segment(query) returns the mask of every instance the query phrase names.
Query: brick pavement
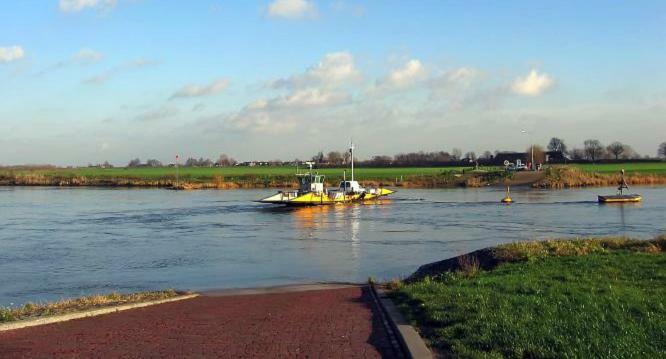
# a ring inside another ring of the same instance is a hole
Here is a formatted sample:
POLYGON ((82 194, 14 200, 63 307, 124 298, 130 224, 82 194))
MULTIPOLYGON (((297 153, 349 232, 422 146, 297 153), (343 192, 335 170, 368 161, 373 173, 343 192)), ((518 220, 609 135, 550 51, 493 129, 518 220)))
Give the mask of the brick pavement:
POLYGON ((339 289, 251 295, 221 296, 202 296, 192 299, 94 317, 0 333, 0 358, 27 357, 183 357, 268 358, 287 357, 322 358, 365 358, 392 357, 393 353, 386 334, 374 309, 368 289, 363 287, 350 287, 339 289))

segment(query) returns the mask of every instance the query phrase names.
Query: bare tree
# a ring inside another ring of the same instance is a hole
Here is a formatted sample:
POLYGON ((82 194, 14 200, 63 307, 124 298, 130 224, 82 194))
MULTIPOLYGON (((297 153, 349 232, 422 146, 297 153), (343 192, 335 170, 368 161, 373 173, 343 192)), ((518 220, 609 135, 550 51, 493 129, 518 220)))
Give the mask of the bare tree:
POLYGON ((615 157, 615 160, 618 160, 621 155, 625 152, 625 145, 620 142, 616 141, 606 146, 606 150, 615 157))
POLYGON ((146 162, 146 166, 151 167, 161 167, 163 166, 161 162, 159 160, 155 159, 148 159, 146 162))
POLYGON ((575 149, 571 150, 571 155, 572 159, 577 160, 582 160, 586 158, 586 154, 584 150, 579 148, 573 148, 575 149))
POLYGON ((208 159, 199 158, 199 166, 204 167, 212 167, 214 166, 214 162, 212 160, 208 159))
POLYGON ((128 163, 127 167, 139 167, 141 164, 141 162, 139 158, 135 158, 128 163))
POLYGON ((374 157, 370 160, 370 164, 374 166, 387 166, 391 165, 392 160, 392 156, 379 155, 377 156, 372 156, 374 157))
POLYGON ((470 151, 465 154, 465 158, 472 160, 476 160, 476 155, 474 151, 470 151))
POLYGON ((454 148, 451 153, 451 155, 452 159, 456 160, 460 160, 462 157, 462 150, 458 148, 454 148))
POLYGON ((318 164, 322 164, 325 160, 325 157, 322 151, 319 151, 316 155, 312 157, 312 161, 318 164))
POLYGON ((555 137, 552 137, 547 147, 549 151, 554 151, 564 153, 566 153, 567 149, 567 147, 563 140, 559 138, 555 137))
POLYGON ((191 157, 187 159, 184 164, 185 167, 195 167, 199 165, 199 163, 197 159, 195 158, 191 158, 191 157))
POLYGON ((600 158, 603 153, 603 146, 599 140, 593 139, 589 139, 584 141, 584 150, 587 158, 593 162, 600 158))
POLYGON ((336 151, 332 151, 327 154, 327 159, 329 163, 329 164, 339 166, 337 165, 342 165, 344 160, 343 156, 340 152, 336 151))
POLYGON ((533 166, 537 164, 538 163, 544 163, 545 161, 545 153, 543 147, 535 144, 535 145, 528 147, 526 151, 528 160, 532 162, 532 152, 533 154, 534 162, 533 166))
POLYGON ((658 157, 665 159, 666 159, 666 142, 663 142, 659 145, 658 150, 658 154, 657 152, 658 157))
POLYGON ((216 166, 223 166, 221 167, 233 166, 238 162, 225 154, 221 154, 218 159, 215 163, 216 166))

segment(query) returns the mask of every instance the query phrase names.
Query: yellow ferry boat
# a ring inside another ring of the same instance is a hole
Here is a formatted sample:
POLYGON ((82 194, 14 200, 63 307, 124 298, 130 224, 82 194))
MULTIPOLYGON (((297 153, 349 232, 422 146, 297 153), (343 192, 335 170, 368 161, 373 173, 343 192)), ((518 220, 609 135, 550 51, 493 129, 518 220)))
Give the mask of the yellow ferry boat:
POLYGON ((328 189, 324 188, 324 184, 325 176, 312 171, 313 162, 305 162, 309 167, 308 173, 296 174, 299 184, 298 190, 288 191, 280 191, 276 194, 260 200, 258 202, 264 203, 290 205, 296 206, 301 205, 324 205, 362 201, 375 199, 395 193, 396 191, 380 187, 376 188, 364 188, 358 182, 354 180, 354 174, 353 153, 354 147, 352 143, 350 147, 351 163, 351 180, 343 179, 337 188, 333 189, 328 189))

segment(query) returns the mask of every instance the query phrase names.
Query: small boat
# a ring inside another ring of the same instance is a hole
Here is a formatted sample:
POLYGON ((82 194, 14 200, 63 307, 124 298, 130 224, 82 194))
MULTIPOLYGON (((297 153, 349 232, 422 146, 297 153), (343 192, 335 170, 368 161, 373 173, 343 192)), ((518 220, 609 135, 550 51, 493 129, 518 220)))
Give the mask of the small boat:
POLYGON ((356 202, 375 199, 395 193, 396 191, 380 187, 376 188, 363 188, 354 178, 353 153, 353 143, 350 148, 351 158, 351 180, 346 180, 346 172, 338 187, 334 189, 325 189, 324 184, 325 176, 312 171, 313 162, 306 162, 310 170, 306 173, 296 173, 299 184, 298 190, 290 191, 280 191, 276 194, 260 200, 257 202, 264 203, 297 206, 327 205, 331 204, 356 202))
POLYGON ((598 203, 623 203, 640 202, 642 199, 641 195, 637 194, 623 194, 623 190, 629 188, 624 178, 625 171, 622 168, 621 173, 621 177, 617 191, 618 191, 616 195, 608 195, 604 196, 600 195, 598 197, 598 203))
POLYGON ((642 199, 641 195, 637 194, 625 194, 619 195, 609 195, 605 196, 599 195, 597 200, 601 203, 619 203, 636 202, 640 202, 642 199))

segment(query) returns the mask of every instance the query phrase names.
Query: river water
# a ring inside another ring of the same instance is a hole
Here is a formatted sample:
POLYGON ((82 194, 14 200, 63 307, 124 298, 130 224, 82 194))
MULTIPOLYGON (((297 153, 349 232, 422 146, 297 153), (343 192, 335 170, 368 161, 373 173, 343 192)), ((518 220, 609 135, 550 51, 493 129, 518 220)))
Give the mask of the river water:
POLYGON ((365 281, 369 276, 385 279, 407 276, 422 264, 443 259, 484 247, 517 240, 594 235, 624 235, 649 238, 666 231, 666 187, 632 187, 644 196, 644 203, 624 205, 598 205, 596 194, 615 192, 612 188, 560 190, 513 189, 512 196, 518 203, 508 206, 497 203, 503 195, 501 188, 420 190, 402 189, 389 200, 377 203, 300 208, 282 208, 251 202, 275 192, 271 190, 230 190, 172 191, 157 189, 54 188, 0 187, 0 305, 16 305, 31 301, 44 301, 103 292, 172 288, 199 290, 325 281, 365 281))

